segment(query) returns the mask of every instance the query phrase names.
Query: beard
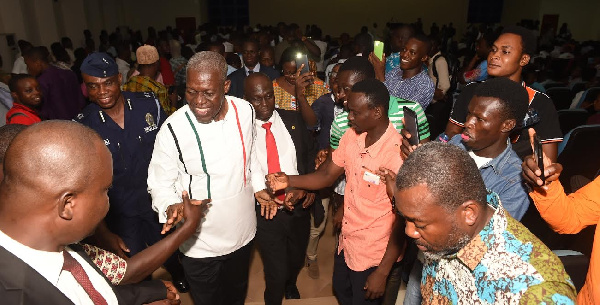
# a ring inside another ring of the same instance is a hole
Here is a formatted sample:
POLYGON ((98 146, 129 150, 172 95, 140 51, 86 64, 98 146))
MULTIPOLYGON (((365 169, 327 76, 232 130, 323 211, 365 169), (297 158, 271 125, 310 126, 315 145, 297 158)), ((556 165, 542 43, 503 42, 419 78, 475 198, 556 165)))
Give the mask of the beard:
MULTIPOLYGON (((463 248, 470 242, 472 238, 466 233, 460 232, 456 223, 454 221, 449 235, 447 239, 448 243, 444 246, 442 250, 434 251, 436 250, 426 251, 422 252, 427 260, 438 261, 445 257, 456 253, 463 248)), ((431 246, 427 245, 422 245, 429 249, 431 249, 431 246)))

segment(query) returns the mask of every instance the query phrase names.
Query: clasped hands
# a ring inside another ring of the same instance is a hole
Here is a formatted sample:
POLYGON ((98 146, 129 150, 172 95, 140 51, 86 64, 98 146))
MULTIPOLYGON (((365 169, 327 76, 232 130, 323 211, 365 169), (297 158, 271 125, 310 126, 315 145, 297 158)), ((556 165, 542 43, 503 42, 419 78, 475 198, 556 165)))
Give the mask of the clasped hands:
POLYGON ((255 193, 255 197, 261 206, 261 215, 267 219, 272 219, 276 214, 280 206, 282 206, 291 211, 294 210, 294 206, 302 199, 305 198, 302 207, 307 208, 314 202, 315 194, 299 189, 289 188, 289 177, 284 172, 279 172, 266 175, 265 180, 266 187, 267 188, 255 193), (276 197, 275 193, 281 190, 286 190, 285 197, 283 201, 276 197))
POLYGON ((166 209, 167 220, 164 224, 161 234, 164 234, 183 219, 185 219, 185 224, 191 229, 195 230, 204 216, 209 203, 211 202, 211 199, 195 200, 190 199, 187 191, 183 191, 182 196, 182 202, 171 205, 166 209))

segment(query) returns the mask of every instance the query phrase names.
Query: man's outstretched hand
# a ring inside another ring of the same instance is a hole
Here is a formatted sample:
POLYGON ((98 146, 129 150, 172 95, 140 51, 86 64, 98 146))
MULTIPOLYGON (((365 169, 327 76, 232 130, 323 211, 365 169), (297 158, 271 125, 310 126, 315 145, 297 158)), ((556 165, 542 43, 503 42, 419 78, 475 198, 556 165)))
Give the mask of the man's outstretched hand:
POLYGON ((289 185, 289 178, 286 174, 282 172, 277 172, 279 173, 272 173, 265 176, 265 183, 268 191, 272 194, 280 190, 286 189, 289 185))
POLYGON ((211 199, 197 200, 191 200, 188 195, 187 191, 183 191, 182 196, 182 202, 168 206, 166 213, 167 215, 167 219, 160 234, 164 234, 183 219, 187 221, 196 222, 196 226, 198 225, 201 218, 203 217, 207 207, 207 204, 211 202, 211 199))
POLYGON ((282 202, 265 190, 262 190, 255 193, 255 197, 257 201, 261 207, 261 216, 265 217, 265 219, 272 219, 276 214, 278 210, 279 206, 282 202))

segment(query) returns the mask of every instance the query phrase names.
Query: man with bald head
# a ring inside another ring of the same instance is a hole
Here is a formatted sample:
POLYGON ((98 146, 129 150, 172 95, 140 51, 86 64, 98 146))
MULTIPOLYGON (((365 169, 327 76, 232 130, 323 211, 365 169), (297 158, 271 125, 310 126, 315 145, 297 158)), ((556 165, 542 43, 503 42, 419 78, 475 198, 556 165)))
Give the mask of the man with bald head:
MULTIPOLYGON (((286 196, 283 192, 277 196, 278 200, 285 201, 284 205, 256 205, 257 223, 256 241, 264 264, 266 287, 264 294, 265 304, 281 304, 283 296, 287 299, 296 299, 300 298, 296 283, 296 279, 303 265, 310 229, 310 216, 307 208, 312 204, 315 195, 302 190, 290 190, 286 196)), ((244 84, 244 99, 251 103, 256 112, 255 131, 255 152, 263 172, 268 173, 281 171, 291 175, 304 174, 314 171, 315 143, 299 112, 287 110, 275 109, 275 99, 272 81, 264 73, 253 73, 246 78, 244 84)))
POLYGON ((93 131, 78 123, 66 121, 47 121, 21 131, 8 148, 5 158, 4 178, 0 184, 0 298, 8 304, 140 304, 167 298, 174 304, 178 303, 176 291, 171 285, 156 281, 145 282, 140 285, 128 285, 113 287, 85 254, 78 242, 93 233, 96 227, 106 214, 109 206, 107 193, 112 183, 112 158, 102 139, 93 131))
POLYGON ((193 200, 212 199, 210 210, 202 221, 202 227, 180 247, 185 275, 190 287, 190 292, 196 305, 244 304, 248 280, 249 259, 256 230, 254 190, 264 190, 264 175, 256 158, 254 139, 254 111, 249 103, 241 99, 225 95, 231 83, 226 77, 227 65, 224 57, 215 52, 204 51, 196 54, 189 60, 186 73, 187 79, 185 97, 187 104, 178 110, 167 119, 157 134, 148 174, 148 186, 154 210, 158 212, 160 221, 164 223, 166 228, 176 224, 180 216, 177 212, 182 205, 180 196, 185 189, 193 200))

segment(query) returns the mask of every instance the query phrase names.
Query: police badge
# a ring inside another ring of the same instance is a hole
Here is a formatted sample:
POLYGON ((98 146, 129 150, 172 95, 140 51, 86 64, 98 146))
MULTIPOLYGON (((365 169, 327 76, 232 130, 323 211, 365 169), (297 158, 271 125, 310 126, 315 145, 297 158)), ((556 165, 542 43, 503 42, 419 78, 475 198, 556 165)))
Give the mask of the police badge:
POLYGON ((144 131, 147 133, 152 131, 158 129, 158 127, 155 123, 153 115, 150 113, 146 113, 145 117, 146 123, 147 121, 148 126, 144 128, 144 131))
POLYGON ((148 126, 151 126, 155 124, 154 119, 154 118, 151 113, 146 113, 145 117, 146 123, 147 121, 148 126))

